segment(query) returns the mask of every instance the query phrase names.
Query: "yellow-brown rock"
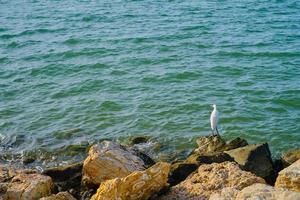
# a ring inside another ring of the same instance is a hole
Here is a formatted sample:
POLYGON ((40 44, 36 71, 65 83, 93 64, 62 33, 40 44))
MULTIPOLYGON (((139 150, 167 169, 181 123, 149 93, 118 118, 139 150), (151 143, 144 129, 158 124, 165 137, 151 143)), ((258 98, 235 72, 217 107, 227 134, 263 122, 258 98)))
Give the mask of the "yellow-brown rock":
POLYGON ((289 191, 285 189, 279 188, 275 188, 271 186, 257 183, 252 185, 245 188, 240 191, 230 188, 225 188, 218 194, 212 194, 209 200, 261 200, 259 199, 266 200, 296 200, 300 199, 300 193, 296 192, 289 191))
POLYGON ((7 188, 4 195, 3 194, 3 199, 8 200, 37 200, 43 197, 48 196, 50 195, 53 189, 54 185, 50 177, 39 174, 37 172, 33 171, 24 170, 22 171, 18 171, 16 174, 7 185, 7 188))
POLYGON ((168 185, 167 183, 168 175, 170 168, 170 164, 162 162, 160 162, 149 168, 147 170, 134 172, 126 177, 122 178, 117 178, 103 182, 100 186, 96 193, 91 200, 146 200, 156 193, 160 191, 160 190, 168 185))
POLYGON ((246 187, 255 183, 266 183, 262 178, 256 176, 250 172, 242 171, 236 163, 230 162, 224 162, 222 163, 204 164, 199 167, 196 173, 190 175, 186 180, 171 188, 171 190, 165 195, 159 198, 162 200, 175 200, 179 199, 190 200, 204 200, 209 199, 210 195, 215 193, 219 193, 223 188, 230 187, 235 189, 240 190, 246 187))
POLYGON ((100 185, 101 182, 111 179, 124 177, 135 171, 142 171, 147 167, 144 161, 132 151, 116 143, 109 141, 103 141, 102 143, 92 146, 89 151, 88 156, 84 162, 83 167, 83 182, 88 185, 90 184, 95 185, 100 185))
POLYGON ((46 197, 39 199, 42 200, 76 200, 70 193, 66 192, 59 192, 59 193, 51 195, 51 196, 46 197))
POLYGON ((275 187, 288 189, 292 191, 300 192, 300 158, 299 160, 295 162, 288 167, 280 171, 275 183, 275 187))
POLYGON ((290 150, 286 152, 282 155, 282 160, 284 168, 285 167, 287 167, 296 161, 300 159, 300 149, 292 149, 294 150, 290 150))

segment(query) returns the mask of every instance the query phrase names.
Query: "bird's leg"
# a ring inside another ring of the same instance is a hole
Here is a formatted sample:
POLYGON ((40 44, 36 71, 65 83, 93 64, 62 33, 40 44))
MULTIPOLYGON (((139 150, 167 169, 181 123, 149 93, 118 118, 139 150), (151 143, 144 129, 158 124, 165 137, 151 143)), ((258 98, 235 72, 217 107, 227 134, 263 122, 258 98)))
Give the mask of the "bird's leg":
POLYGON ((218 131, 218 130, 217 126, 216 129, 217 135, 220 135, 218 131))
POLYGON ((215 136, 214 131, 213 129, 212 132, 212 136, 215 136))

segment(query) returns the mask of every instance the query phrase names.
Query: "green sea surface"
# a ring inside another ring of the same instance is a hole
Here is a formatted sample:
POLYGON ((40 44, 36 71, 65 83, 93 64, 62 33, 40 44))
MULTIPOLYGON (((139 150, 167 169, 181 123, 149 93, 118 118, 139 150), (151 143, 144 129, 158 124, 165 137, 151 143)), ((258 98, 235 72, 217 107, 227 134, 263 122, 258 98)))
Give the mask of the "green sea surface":
POLYGON ((155 143, 159 144, 159 153, 167 157, 176 153, 187 154, 195 145, 195 140, 197 136, 210 134, 209 116, 212 109, 210 104, 217 103, 220 114, 220 132, 227 139, 241 137, 246 139, 251 143, 268 142, 274 156, 279 156, 281 152, 300 146, 300 2, 296 0, 208 0, 198 1, 156 0, 116 0, 74 1, 0 0, 0 162, 16 161, 26 154, 34 155, 44 164, 60 162, 72 162, 83 158, 89 145, 105 139, 116 140, 125 143, 129 137, 137 135, 150 135, 155 143))

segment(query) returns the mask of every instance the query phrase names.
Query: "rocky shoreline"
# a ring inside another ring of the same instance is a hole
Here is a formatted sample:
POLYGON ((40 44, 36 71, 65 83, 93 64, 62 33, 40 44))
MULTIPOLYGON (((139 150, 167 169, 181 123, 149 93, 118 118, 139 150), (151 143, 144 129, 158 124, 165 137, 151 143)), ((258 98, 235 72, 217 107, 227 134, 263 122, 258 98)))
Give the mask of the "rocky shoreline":
POLYGON ((178 159, 170 163, 159 161, 155 161, 144 152, 139 151, 138 145, 147 142, 149 138, 145 137, 132 138, 130 145, 125 146, 111 141, 103 141, 90 147, 87 157, 84 161, 69 165, 49 168, 41 172, 30 169, 17 169, 13 166, 0 164, 0 200, 90 200, 145 200, 149 199, 166 200, 228 200, 261 199, 269 200, 280 199, 291 200, 300 199, 300 149, 292 150, 283 154, 280 159, 273 160, 267 143, 249 144, 246 140, 239 138, 230 141, 226 141, 219 136, 201 136, 196 139, 198 147, 184 159, 178 159))

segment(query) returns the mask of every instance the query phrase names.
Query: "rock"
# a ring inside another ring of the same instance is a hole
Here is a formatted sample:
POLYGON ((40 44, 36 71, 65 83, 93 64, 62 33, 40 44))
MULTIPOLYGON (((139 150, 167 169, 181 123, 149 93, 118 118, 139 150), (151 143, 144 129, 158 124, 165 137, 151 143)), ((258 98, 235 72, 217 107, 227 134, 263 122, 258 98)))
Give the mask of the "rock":
POLYGON ((130 139, 130 144, 133 145, 137 144, 146 143, 149 141, 150 137, 148 136, 135 136, 131 138, 130 139))
POLYGON ((264 178, 269 184, 274 184, 275 180, 275 172, 273 166, 273 164, 270 151, 267 143, 263 143, 261 144, 257 144, 249 145, 235 149, 224 152, 229 155, 240 165, 243 170, 249 171, 260 177, 264 178))
POLYGON ((131 149, 130 147, 130 152, 131 150, 134 154, 135 155, 142 159, 145 165, 145 166, 149 167, 155 164, 155 160, 154 162, 153 159, 149 157, 149 156, 135 148, 136 147, 132 147, 131 149))
POLYGON ((226 187, 221 190, 221 192, 219 192, 215 193, 210 196, 209 200, 236 200, 236 197, 239 191, 240 190, 238 190, 234 188, 226 187))
POLYGON ((59 192, 61 193, 57 193, 57 194, 42 198, 39 200, 76 200, 72 195, 67 192, 59 192))
POLYGON ((275 183, 275 187, 288 189, 292 191, 300 192, 300 160, 298 160, 288 167, 280 171, 275 183))
POLYGON ((196 141, 199 147, 186 159, 184 161, 180 161, 172 165, 170 175, 169 182, 171 186, 175 185, 182 181, 194 171, 202 164, 220 163, 227 161, 234 161, 234 159, 227 154, 222 152, 223 151, 240 147, 247 145, 247 141, 239 138, 237 138, 227 143, 219 136, 200 136, 196 141))
POLYGON ((90 200, 92 196, 96 193, 96 191, 92 189, 84 191, 83 191, 80 196, 81 196, 80 200, 90 200))
POLYGON ((35 160, 35 158, 31 157, 23 157, 22 159, 22 163, 26 165, 27 164, 33 163, 35 160))
POLYGON ((171 190, 166 194, 160 197, 159 200, 183 199, 186 200, 194 200, 199 199, 204 200, 209 198, 211 194, 220 192, 223 188, 227 187, 231 187, 235 189, 240 190, 246 187, 255 183, 266 183, 262 178, 258 177, 253 174, 249 172, 242 171, 236 163, 230 162, 219 163, 207 164, 201 165, 195 173, 190 175, 186 180, 171 188, 171 190))
POLYGON ((222 136, 202 136, 196 139, 196 140, 198 147, 194 152, 199 154, 217 152, 221 152, 241 147, 248 145, 247 141, 238 137, 233 140, 232 140, 227 143, 220 137, 222 136))
POLYGON ((102 143, 92 146, 89 151, 88 156, 85 160, 83 166, 83 183, 88 186, 90 185, 94 185, 98 186, 103 181, 119 177, 124 177, 135 171, 141 171, 149 167, 149 161, 145 162, 138 152, 135 150, 130 149, 110 141, 103 141, 102 143))
POLYGON ((171 166, 168 183, 172 186, 173 186, 186 179, 187 176, 193 172, 198 168, 198 165, 196 164, 180 162, 179 162, 171 165, 171 166))
POLYGON ((287 152, 282 155, 282 159, 283 167, 287 167, 296 161, 300 159, 300 149, 295 149, 291 150, 287 152))
POLYGON ((16 170, 11 167, 3 166, 5 165, 0 165, 0 198, 1 200, 5 198, 3 197, 6 197, 6 193, 9 187, 9 185, 12 179, 16 174, 16 170))
POLYGON ((184 180, 194 171, 202 164, 221 163, 221 162, 230 161, 234 161, 232 157, 229 156, 229 155, 222 152, 216 152, 214 153, 210 153, 202 154, 194 153, 189 156, 186 160, 172 164, 169 177, 169 182, 171 186, 173 186, 179 183, 184 180))
POLYGON ((52 192, 54 185, 51 179, 51 177, 42 175, 37 173, 36 171, 28 170, 23 170, 21 171, 17 171, 17 172, 13 178, 7 184, 7 188, 4 195, 3 196, 5 200, 37 200, 41 198, 42 197, 49 196, 52 192))
POLYGON ((202 136, 196 139, 196 144, 197 142, 198 147, 195 151, 195 153, 201 154, 202 153, 207 153, 214 152, 222 150, 222 149, 226 144, 226 142, 219 136, 202 136))
POLYGON ((12 167, 6 166, 0 164, 0 183, 3 183, 9 181, 16 175, 17 171, 17 170, 12 167))
POLYGON ((155 194, 168 185, 167 183, 168 175, 170 169, 170 165, 168 163, 160 162, 153 166, 143 171, 138 171, 134 172, 127 176, 123 178, 117 178, 103 182, 100 186, 96 194, 90 200, 111 200, 115 199, 122 200, 141 200, 148 199, 155 194))
POLYGON ((300 193, 290 191, 278 188, 275 188, 271 186, 257 183, 252 185, 245 188, 240 191, 234 189, 228 188, 223 189, 221 193, 212 195, 209 200, 256 200, 260 199, 267 200, 295 200, 300 199, 300 193))
POLYGON ((45 169, 47 170, 44 170, 43 174, 50 176, 59 189, 59 191, 66 191, 72 188, 76 188, 80 187, 81 184, 82 174, 83 163, 81 162, 79 163, 77 163, 69 165, 56 167, 45 169))

